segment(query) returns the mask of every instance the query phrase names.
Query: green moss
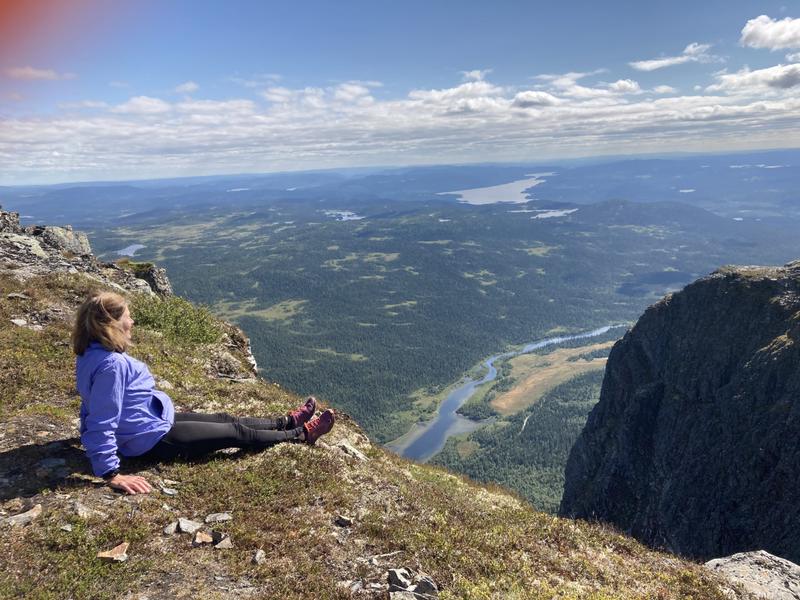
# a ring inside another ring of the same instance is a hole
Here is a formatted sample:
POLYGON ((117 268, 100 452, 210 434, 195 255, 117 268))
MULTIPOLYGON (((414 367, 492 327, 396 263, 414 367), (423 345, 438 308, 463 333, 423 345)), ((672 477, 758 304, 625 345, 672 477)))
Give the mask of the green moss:
POLYGON ((116 261, 116 264, 125 269, 130 271, 135 275, 140 278, 153 268, 154 264, 151 262, 139 262, 133 261, 128 258, 122 258, 116 261))
POLYGON ((137 296, 132 303, 132 315, 138 326, 161 332, 168 339, 185 343, 204 344, 217 342, 221 337, 222 331, 217 321, 206 307, 194 305, 182 298, 175 296, 167 298, 162 298, 154 296, 137 296))

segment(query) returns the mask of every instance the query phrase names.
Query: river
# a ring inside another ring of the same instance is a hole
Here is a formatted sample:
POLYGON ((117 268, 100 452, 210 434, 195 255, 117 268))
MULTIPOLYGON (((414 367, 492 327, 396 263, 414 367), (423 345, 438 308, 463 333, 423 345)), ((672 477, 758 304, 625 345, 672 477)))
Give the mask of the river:
POLYGON ((493 421, 489 418, 485 421, 475 421, 462 416, 456 412, 472 395, 478 386, 496 379, 497 369, 493 366, 496 361, 532 352, 545 347, 558 345, 569 341, 600 336, 615 328, 628 326, 615 324, 606 326, 583 333, 548 338, 527 344, 521 350, 507 352, 490 357, 482 364, 489 369, 487 374, 478 380, 466 378, 463 383, 453 390, 441 404, 436 417, 425 425, 416 425, 406 434, 386 444, 387 448, 407 458, 424 462, 442 450, 447 440, 450 436, 473 431, 493 421))

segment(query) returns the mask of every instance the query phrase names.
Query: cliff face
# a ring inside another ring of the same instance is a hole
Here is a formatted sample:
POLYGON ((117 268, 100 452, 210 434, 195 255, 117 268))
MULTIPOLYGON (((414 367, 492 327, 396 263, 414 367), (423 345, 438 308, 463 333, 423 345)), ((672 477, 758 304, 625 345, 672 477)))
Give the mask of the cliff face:
POLYGON ((601 396, 569 458, 561 515, 611 522, 645 543, 694 557, 707 558, 760 548, 796 562, 800 559, 800 301, 800 260, 779 268, 724 268, 649 307, 633 329, 615 345, 609 358, 601 396))

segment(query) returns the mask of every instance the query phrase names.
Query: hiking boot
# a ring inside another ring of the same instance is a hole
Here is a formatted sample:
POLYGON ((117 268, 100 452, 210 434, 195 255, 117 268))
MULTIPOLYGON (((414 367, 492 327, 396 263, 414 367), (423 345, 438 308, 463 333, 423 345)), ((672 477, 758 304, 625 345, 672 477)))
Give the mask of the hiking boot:
POLYGON ((289 416, 292 420, 289 428, 296 428, 302 426, 313 417, 316 410, 316 400, 314 396, 309 396, 305 403, 295 410, 290 412, 289 416))
POLYGON ((314 445, 318 438, 332 430, 335 419, 334 410, 328 409, 319 416, 304 424, 303 428, 305 432, 305 442, 310 445, 314 445))

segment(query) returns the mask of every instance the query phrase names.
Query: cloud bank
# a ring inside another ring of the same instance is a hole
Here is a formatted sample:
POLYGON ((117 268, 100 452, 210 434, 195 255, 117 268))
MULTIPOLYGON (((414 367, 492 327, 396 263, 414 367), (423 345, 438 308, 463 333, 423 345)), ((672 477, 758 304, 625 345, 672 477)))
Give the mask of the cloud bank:
MULTIPOLYGON (((199 98, 200 85, 190 80, 160 95, 130 94, 127 100, 111 102, 91 98, 60 105, 59 110, 41 114, 0 117, 0 184, 234 173, 397 164, 490 161, 542 161, 549 158, 642 152, 746 150, 752 148, 800 146, 800 64, 791 63, 753 70, 746 68, 709 74, 687 94, 663 83, 646 89, 636 79, 611 77, 611 69, 540 74, 517 86, 492 82, 490 68, 455 72, 451 87, 415 88, 389 98, 381 82, 353 80, 322 86, 290 86, 275 74, 241 79, 230 99, 199 98), (179 101, 173 93, 185 94, 179 101)), ((793 43, 794 20, 775 21, 762 16, 746 24, 741 43, 779 49, 793 43)), ((630 62, 643 72, 687 62, 713 62, 709 44, 689 44, 680 56, 630 62)), ((51 77, 25 70, 28 76, 51 77)))

